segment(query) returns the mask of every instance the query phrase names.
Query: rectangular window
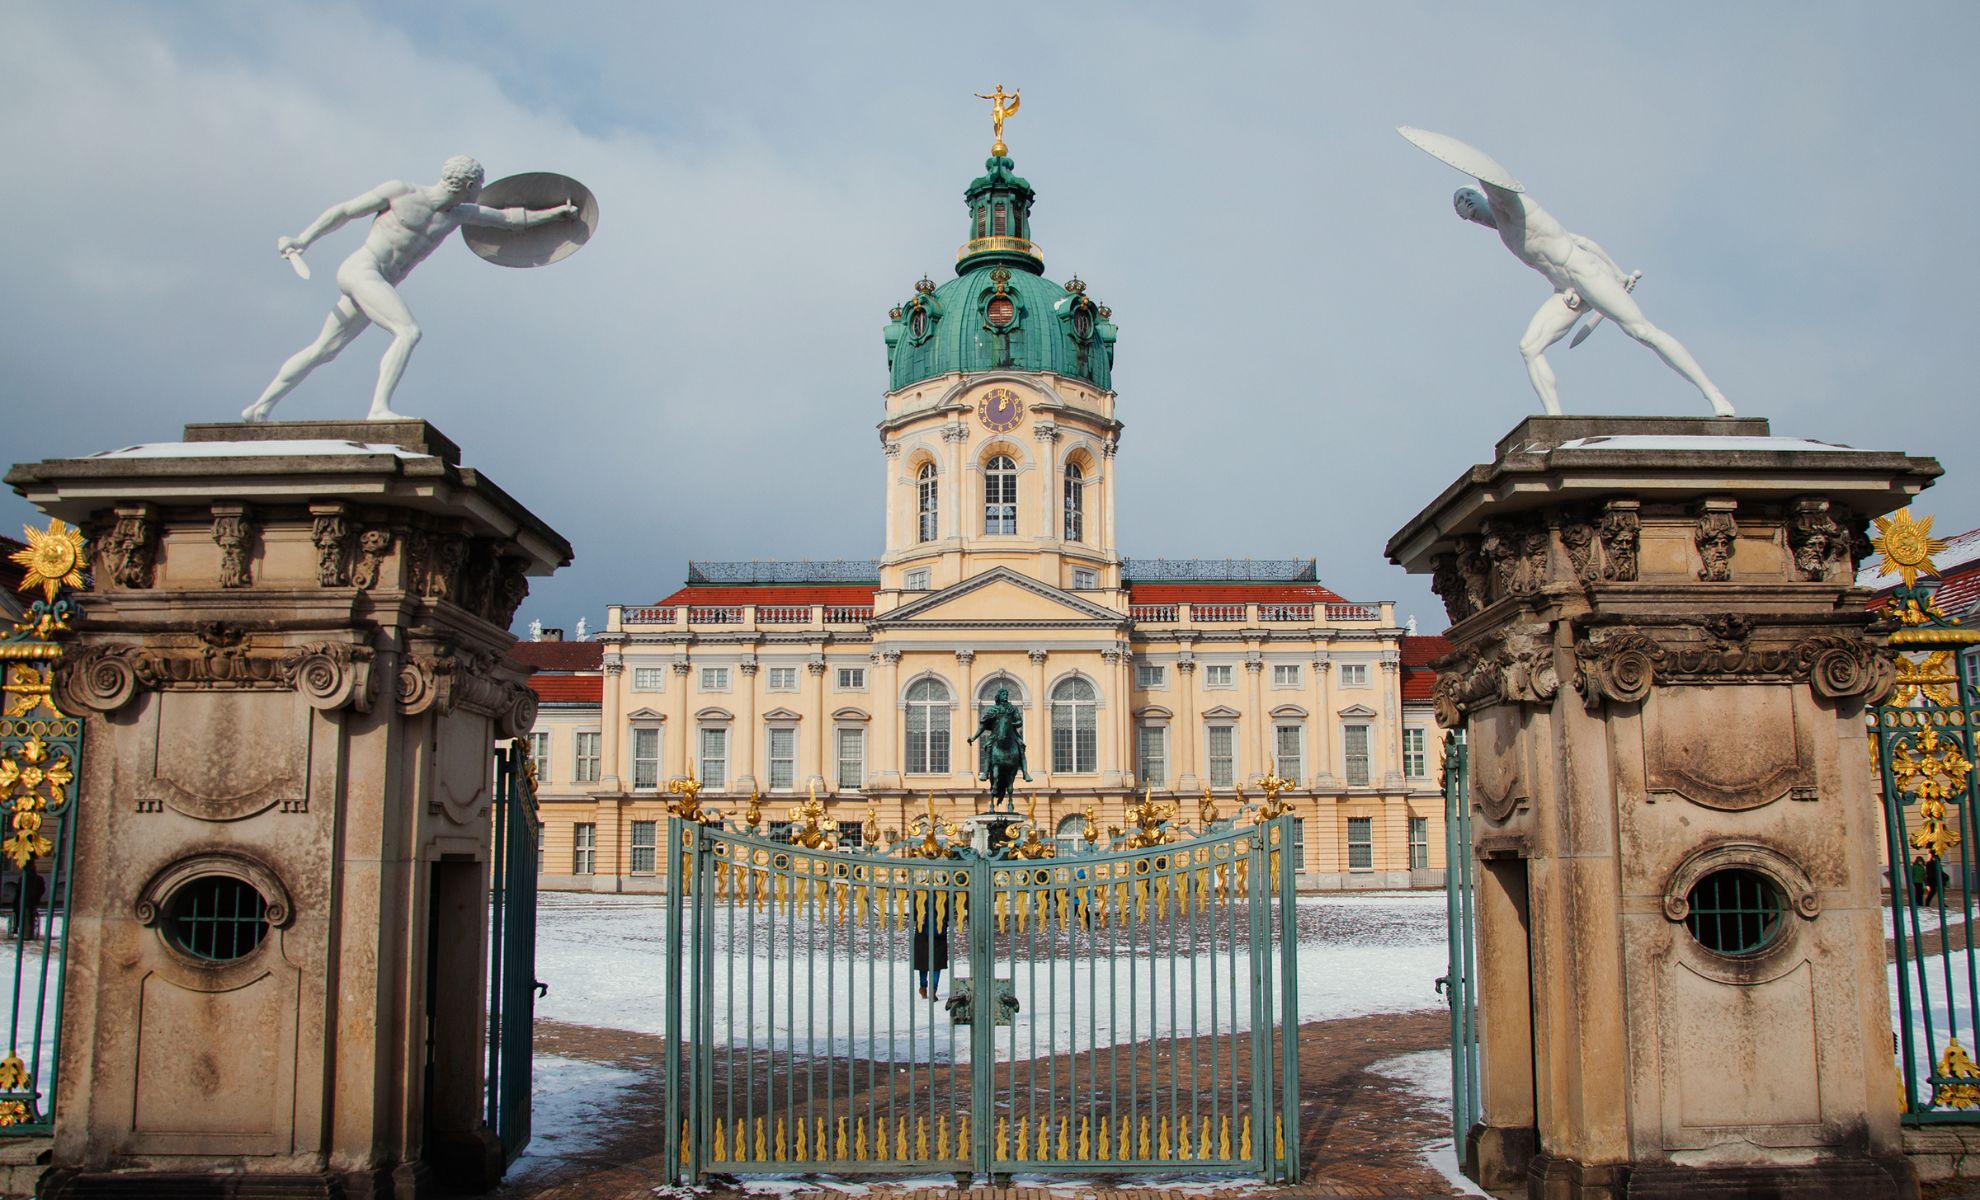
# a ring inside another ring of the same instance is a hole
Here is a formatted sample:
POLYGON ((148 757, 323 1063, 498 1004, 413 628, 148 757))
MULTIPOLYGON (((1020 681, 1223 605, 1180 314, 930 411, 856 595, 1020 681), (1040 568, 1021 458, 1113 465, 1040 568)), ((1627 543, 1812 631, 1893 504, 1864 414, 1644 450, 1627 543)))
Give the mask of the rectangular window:
POLYGON ((1408 826, 1410 865, 1411 870, 1428 870, 1428 821, 1426 817, 1410 817, 1408 826))
POLYGON ((1075 568, 1072 572, 1073 590, 1091 590, 1097 588, 1097 573, 1087 569, 1075 568))
POLYGON ((1204 687, 1211 689, 1226 689, 1233 687, 1234 667, 1228 664, 1205 664, 1204 669, 1204 687))
POLYGON ((906 572, 904 578, 904 590, 911 591, 925 591, 930 590, 931 580, 931 571, 927 568, 918 568, 906 572))
POLYGON ((1274 687, 1299 687, 1301 680, 1301 666, 1297 664, 1276 664, 1272 667, 1273 672, 1272 681, 1274 687))
POLYGON ((593 875, 595 867, 596 825, 589 823, 582 823, 574 825, 574 846, 573 873, 581 875, 593 875))
POLYGON ((1349 817, 1347 821, 1348 852, 1349 868, 1352 872, 1373 870, 1372 818, 1349 817))
POLYGON ((864 782, 864 765, 865 733, 863 729, 842 729, 837 730, 837 772, 839 788, 856 790, 862 787, 864 782))
POLYGON ((1209 782, 1212 787, 1232 787, 1235 781, 1234 744, 1234 727, 1229 725, 1215 725, 1208 728, 1208 764, 1209 782))
POLYGON ((719 727, 704 727, 701 731, 701 780, 704 787, 718 792, 726 787, 727 728, 719 727))
POLYGON ((1165 687, 1165 666, 1147 663, 1137 663, 1135 669, 1135 686, 1140 689, 1159 689, 1165 687))
POLYGON ((789 692, 798 690, 798 668, 793 666, 773 667, 768 668, 767 690, 789 692))
POLYGON ((574 781, 581 783, 597 782, 600 777, 600 747, 601 733, 594 731, 581 731, 574 734, 574 781))
POLYGON ((1368 665, 1361 663, 1345 663, 1340 665, 1340 686, 1347 688, 1364 688, 1368 686, 1368 665))
POLYGON ((1138 747, 1138 773, 1143 786, 1166 786, 1166 727, 1159 725, 1144 725, 1139 728, 1138 747))
POLYGON ((1303 774, 1302 749, 1302 728, 1297 724, 1280 724, 1275 727, 1275 760, 1273 768, 1276 774, 1292 781, 1297 786, 1303 774))
POLYGON ((1349 786, 1368 786, 1370 777, 1369 758, 1369 726, 1362 724, 1352 724, 1343 726, 1345 773, 1349 786))
POLYGON ((773 790, 788 790, 793 788, 795 780, 796 729, 788 726, 768 728, 767 738, 769 786, 773 790))
POLYGON ((528 749, 531 764, 539 786, 549 782, 550 735, 548 731, 536 731, 529 734, 528 749))
POLYGON ((1427 732, 1420 728, 1410 728, 1403 731, 1403 766, 1405 776, 1412 779, 1420 779, 1427 777, 1427 755, 1426 750, 1427 732))
POLYGON ((657 822, 650 820, 631 822, 630 872, 634 874, 654 874, 656 869, 657 841, 657 822))
POLYGON ((660 767, 661 743, 659 728, 640 727, 632 730, 632 785, 635 790, 656 790, 660 785, 660 767))
POLYGON ((664 690, 665 667, 635 667, 632 672, 632 691, 637 692, 660 692, 664 690))
POLYGON ((786 820, 784 821, 770 821, 766 823, 765 837, 771 841, 790 845, 792 838, 793 822, 786 820))
POLYGON ((725 667, 702 667, 700 673, 700 691, 726 691, 729 687, 729 669, 725 667))
POLYGON ((865 845, 865 830, 863 824, 849 821, 841 824, 837 834, 837 844, 840 849, 859 848, 865 845))
POLYGON ((866 688, 865 669, 860 667, 839 667, 837 671, 837 690, 846 691, 862 691, 866 688))
POLYGON ((1293 822, 1292 845, 1294 868, 1297 873, 1305 873, 1307 869, 1305 850, 1306 831, 1303 818, 1296 817, 1293 822))

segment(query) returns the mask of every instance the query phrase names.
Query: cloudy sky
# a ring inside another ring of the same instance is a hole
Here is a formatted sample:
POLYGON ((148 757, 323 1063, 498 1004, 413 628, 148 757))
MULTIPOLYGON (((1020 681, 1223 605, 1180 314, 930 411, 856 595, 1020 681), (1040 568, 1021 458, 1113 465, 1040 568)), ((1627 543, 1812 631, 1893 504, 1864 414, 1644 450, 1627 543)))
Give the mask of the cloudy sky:
MULTIPOLYGON (((942 278, 965 231, 961 192, 988 152, 984 91, 999 82, 1024 90, 1006 141, 1039 195, 1034 227, 1053 279, 1081 274, 1120 325, 1119 535, 1129 555, 1317 555, 1323 581, 1356 600, 1393 598, 1431 630, 1444 624, 1427 587, 1383 561, 1386 537, 1536 406, 1515 347, 1547 284, 1448 208, 1461 177, 1396 137, 1398 122, 1453 133, 1492 152, 1558 217, 1646 275, 1638 294, 1649 316, 1684 341, 1734 403, 1780 433, 1940 456, 1949 474, 1920 504, 1947 531, 1980 525, 1975 469, 1976 104, 1970 86, 1980 7, 1963 5, 1082 4, 937 6, 587 3, 13 4, 0 11, 0 144, 13 230, 0 280, 0 393, 10 462, 175 438, 182 423, 232 418, 319 325, 356 228, 314 249, 315 280, 298 281, 272 252, 329 204, 392 177, 430 183, 445 156, 471 152, 498 176, 546 169, 579 177, 600 197, 601 228, 582 254, 540 271, 496 269, 455 244, 441 248, 404 288, 427 333, 394 404, 436 423, 488 474, 573 540, 576 565, 537 587, 518 620, 601 626, 606 603, 647 603, 681 583, 687 559, 869 556, 879 553, 884 315, 923 272, 942 278)), ((1569 412, 1705 414, 1704 401, 1646 350, 1607 330, 1553 357, 1569 412)), ((283 403, 280 418, 356 417, 365 410, 384 339, 375 330, 283 403)), ((11 494, 0 502, 0 529, 36 515, 11 494)))

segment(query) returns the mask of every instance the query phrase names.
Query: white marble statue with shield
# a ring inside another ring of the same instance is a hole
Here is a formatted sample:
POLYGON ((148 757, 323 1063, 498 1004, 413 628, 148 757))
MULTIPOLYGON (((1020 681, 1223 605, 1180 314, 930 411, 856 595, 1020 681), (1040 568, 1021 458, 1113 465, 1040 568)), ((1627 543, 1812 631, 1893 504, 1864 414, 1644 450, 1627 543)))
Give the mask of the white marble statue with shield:
POLYGON ((337 269, 336 282, 341 294, 317 338, 286 361, 261 396, 241 413, 244 421, 259 422, 315 368, 332 360, 372 323, 393 336, 384 354, 368 417, 372 420, 402 419, 389 403, 422 332, 396 286, 459 226, 471 249, 488 261, 511 267, 541 266, 568 256, 587 241, 597 222, 596 199, 579 183, 560 175, 541 173, 512 176, 483 187, 483 167, 471 157, 457 156, 443 163, 439 183, 421 187, 393 179, 327 210, 295 237, 279 237, 276 249, 305 281, 311 274, 302 254, 316 240, 363 216, 373 217, 365 241, 337 269))
POLYGON ((1631 337, 1652 349, 1665 363, 1699 389, 1718 416, 1733 416, 1735 410, 1681 343, 1647 320, 1631 295, 1642 272, 1626 273, 1595 241, 1569 231, 1534 201, 1504 167, 1481 150, 1446 135, 1401 125, 1400 134, 1441 161, 1475 177, 1484 189, 1459 188, 1452 201, 1459 217, 1495 229, 1514 256, 1546 277, 1556 290, 1534 315, 1519 345, 1532 384, 1548 414, 1561 414, 1554 374, 1544 352, 1564 336, 1584 313, 1593 315, 1570 344, 1576 346, 1606 318, 1631 337))

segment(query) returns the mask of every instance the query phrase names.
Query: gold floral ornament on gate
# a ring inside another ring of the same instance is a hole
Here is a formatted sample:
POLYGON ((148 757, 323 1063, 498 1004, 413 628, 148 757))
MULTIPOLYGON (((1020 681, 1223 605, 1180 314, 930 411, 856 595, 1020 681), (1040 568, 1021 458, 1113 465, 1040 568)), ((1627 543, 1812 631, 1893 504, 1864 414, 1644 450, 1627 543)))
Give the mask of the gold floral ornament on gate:
POLYGON ((669 812, 685 820, 703 822, 708 818, 700 806, 698 797, 704 785, 695 777, 692 765, 690 763, 687 776, 670 780, 667 786, 668 793, 679 798, 667 807, 669 812))
POLYGON ((1271 764, 1269 773, 1258 781, 1258 786, 1266 792, 1266 800, 1256 816, 1259 821, 1274 819, 1285 814, 1291 810, 1291 803, 1281 799, 1281 793, 1295 785, 1293 780, 1281 777, 1276 774, 1276 761, 1271 764))
POLYGON ((5 1098, 0 1098, 0 1128, 27 1123, 38 1118, 32 1106, 35 1090, 31 1074, 18 1054, 10 1051, 0 1061, 0 1093, 6 1093, 5 1098))
POLYGON ((1980 1068, 1957 1039, 1952 1037, 1942 1055, 1935 1073, 1938 1078, 1953 1081, 1938 1083, 1934 1089, 1933 1104, 1940 1108, 1969 1109, 1980 1108, 1980 1068))
POLYGON ((839 823, 825 814, 824 803, 817 798, 815 782, 809 786, 808 799, 793 807, 790 814, 791 825, 790 836, 791 843, 806 849, 836 849, 839 823))
POLYGON ((57 751, 52 755, 45 740, 35 736, 0 757, 0 810, 8 814, 11 835, 0 843, 0 851, 20 870, 32 859, 47 855, 54 847, 41 832, 44 816, 59 813, 69 800, 68 786, 74 781, 73 765, 67 754, 57 751))
POLYGON ((1973 766, 1954 740, 1941 736, 1935 728, 1928 726, 1901 744, 1891 753, 1891 770, 1900 792, 1918 797, 1921 827, 1910 835, 1911 846, 1943 856, 1960 843, 1960 834, 1947 824, 1947 797, 1964 794, 1973 766))

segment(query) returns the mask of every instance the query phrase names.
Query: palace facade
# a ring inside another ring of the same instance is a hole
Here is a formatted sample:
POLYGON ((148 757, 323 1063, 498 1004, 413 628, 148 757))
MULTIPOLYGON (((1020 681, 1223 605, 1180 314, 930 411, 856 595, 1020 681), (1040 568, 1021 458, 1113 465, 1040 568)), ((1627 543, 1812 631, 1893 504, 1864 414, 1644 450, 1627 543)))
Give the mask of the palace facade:
POLYGON ((1018 804, 1072 852, 1089 818, 1104 834, 1143 793, 1174 802, 1189 827, 1236 818, 1269 772, 1291 781, 1302 886, 1317 888, 1430 886, 1442 884, 1441 736, 1431 715, 1429 661, 1447 648, 1441 639, 1408 636, 1389 602, 1353 602, 1321 585, 1314 560, 1189 560, 1124 558, 1116 545, 1116 468, 1123 427, 1111 378, 1117 327, 1080 279, 1050 282, 1031 232, 1032 188, 997 154, 966 190, 970 225, 951 280, 922 280, 890 314, 884 331, 890 382, 879 424, 886 498, 882 557, 857 561, 689 563, 686 585, 651 604, 614 605, 595 640, 522 642, 513 654, 533 667, 542 708, 531 739, 545 824, 541 883, 554 889, 659 890, 669 780, 694 772, 705 806, 738 817, 756 793, 773 837, 788 828, 789 807, 815 791, 852 845, 869 829, 898 831, 927 810, 960 823, 987 798, 971 733, 1000 688, 1023 712, 1031 781, 1017 784, 1018 804))

